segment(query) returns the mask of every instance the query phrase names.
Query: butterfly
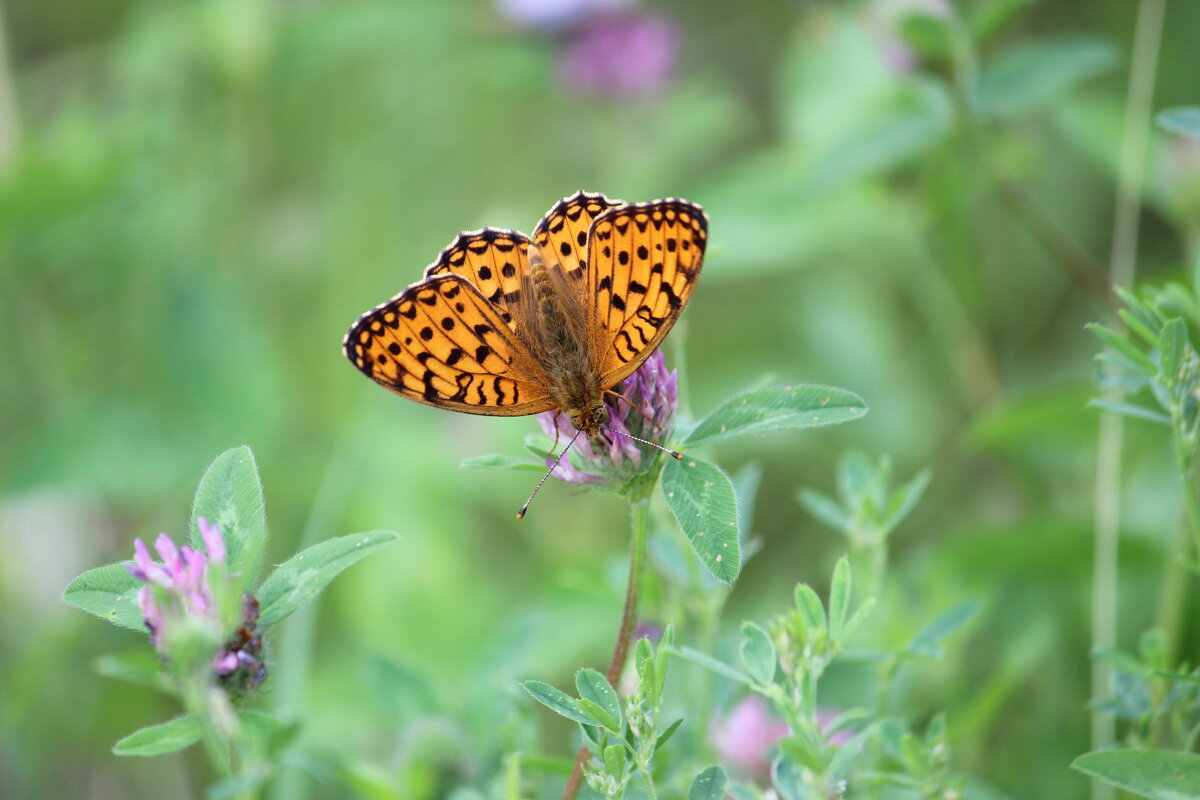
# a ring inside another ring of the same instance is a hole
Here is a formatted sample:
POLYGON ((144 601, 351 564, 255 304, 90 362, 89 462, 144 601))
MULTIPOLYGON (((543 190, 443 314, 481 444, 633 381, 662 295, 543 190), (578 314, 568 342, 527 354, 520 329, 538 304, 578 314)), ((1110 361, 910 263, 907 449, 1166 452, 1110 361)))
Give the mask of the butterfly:
POLYGON ((699 205, 675 197, 633 204, 581 191, 556 203, 536 225, 531 237, 516 231, 491 228, 461 233, 425 271, 423 279, 358 318, 343 339, 344 353, 361 372, 390 391, 427 405, 475 414, 517 416, 561 409, 577 430, 594 439, 608 420, 604 399, 660 345, 690 297, 700 273, 707 237, 707 217, 699 205))

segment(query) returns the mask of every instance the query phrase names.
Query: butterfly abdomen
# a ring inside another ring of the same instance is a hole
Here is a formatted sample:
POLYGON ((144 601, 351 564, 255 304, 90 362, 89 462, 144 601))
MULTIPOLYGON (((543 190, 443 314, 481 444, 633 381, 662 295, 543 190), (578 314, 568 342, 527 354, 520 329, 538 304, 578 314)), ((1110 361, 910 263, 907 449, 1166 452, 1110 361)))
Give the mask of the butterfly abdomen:
POLYGON ((559 264, 547 265, 536 246, 531 245, 529 250, 530 272, 533 305, 529 329, 534 340, 531 344, 541 353, 538 361, 542 364, 555 404, 568 415, 575 427, 591 437, 599 434, 599 426, 606 421, 599 375, 588 348, 583 310, 559 264))

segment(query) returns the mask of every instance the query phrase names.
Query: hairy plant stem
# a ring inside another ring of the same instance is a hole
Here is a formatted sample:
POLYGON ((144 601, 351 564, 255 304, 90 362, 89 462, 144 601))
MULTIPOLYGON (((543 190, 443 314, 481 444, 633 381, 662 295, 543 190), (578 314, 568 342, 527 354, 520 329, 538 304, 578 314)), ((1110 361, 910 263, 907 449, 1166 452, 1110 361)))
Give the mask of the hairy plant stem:
MULTIPOLYGON (((606 675, 610 684, 616 686, 624 663, 637 618, 637 613, 644 573, 649 529, 649 497, 640 497, 633 500, 631 506, 631 537, 629 574, 620 628, 606 675)), ((579 751, 561 800, 574 800, 582 782, 582 770, 590 755, 588 748, 584 745, 579 751)), ((649 798, 655 797, 651 778, 646 768, 642 770, 649 798)))
POLYGON ((191 685, 186 692, 185 703, 188 713, 200 721, 202 732, 202 741, 212 767, 222 781, 234 776, 232 747, 227 746, 225 740, 220 736, 209 712, 204 695, 205 685, 191 685))
MULTIPOLYGON (((236 733, 231 727, 237 723, 224 692, 210 685, 207 671, 189 677, 183 690, 183 702, 188 713, 200 722, 202 735, 201 739, 209 760, 220 781, 226 781, 238 776, 244 767, 235 743, 236 733)), ((236 800, 255 800, 258 796, 258 791, 252 788, 241 790, 230 796, 236 800)))
POLYGON ((639 764, 639 771, 642 775, 643 783, 648 800, 657 800, 657 794, 652 777, 649 764, 639 764))
MULTIPOLYGON (((1114 286, 1131 286, 1134 277, 1140 205, 1153 90, 1158 59, 1166 0, 1140 0, 1125 111, 1108 281, 1114 286)), ((1124 421, 1117 414, 1105 413, 1101 418, 1098 434, 1092 608, 1092 646, 1094 650, 1115 647, 1117 626, 1117 594, 1121 459, 1124 421)), ((1096 749, 1110 747, 1116 739, 1116 720, 1111 714, 1097 708, 1091 713, 1091 748, 1096 749)), ((1091 688, 1093 697, 1102 697, 1107 693, 1111 672, 1104 660, 1093 659, 1091 688)), ((1093 778, 1091 789, 1092 800, 1109 800, 1116 796, 1113 786, 1093 778)), ((1120 391, 1106 392, 1106 399, 1121 401, 1120 391)))
MULTIPOLYGON (((625 655, 629 650, 630 639, 634 638, 634 627, 637 623, 637 603, 642 597, 642 577, 646 571, 646 543, 649 539, 650 527, 650 501, 648 497, 641 497, 632 501, 631 523, 632 533, 629 544, 629 583, 625 583, 625 606, 620 615, 620 629, 617 633, 617 644, 613 646, 612 655, 605 678, 615 687, 620 676, 620 668, 625 667, 625 655)), ((580 785, 583 781, 583 765, 587 763, 591 753, 585 744, 575 758, 575 765, 563 791, 563 800, 575 800, 575 795, 580 793, 580 785)), ((649 790, 650 796, 654 797, 652 785, 649 790)), ((646 774, 646 780, 650 783, 650 777, 646 774)))

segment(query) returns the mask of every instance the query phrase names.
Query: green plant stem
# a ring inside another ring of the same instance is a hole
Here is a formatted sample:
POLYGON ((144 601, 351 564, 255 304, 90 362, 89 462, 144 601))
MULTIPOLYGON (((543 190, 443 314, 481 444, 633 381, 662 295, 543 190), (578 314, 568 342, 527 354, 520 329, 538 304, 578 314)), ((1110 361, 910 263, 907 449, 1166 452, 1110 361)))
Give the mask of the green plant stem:
POLYGON ((646 764, 639 764, 639 772, 642 777, 646 795, 649 800, 657 800, 657 794, 651 772, 650 766, 647 762, 646 764))
POLYGON ((631 520, 632 534, 631 541, 629 575, 620 629, 606 676, 609 682, 615 686, 619 678, 637 620, 637 614, 644 574, 649 530, 649 500, 644 498, 632 502, 631 520))
MULTIPOLYGON (((1110 285, 1131 286, 1134 277, 1140 204, 1153 90, 1158 59, 1166 0, 1142 0, 1139 7, 1126 103, 1109 271, 1110 285)), ((1116 646, 1118 553, 1120 513, 1120 475, 1123 428, 1122 418, 1114 414, 1102 414, 1098 432, 1092 608, 1092 649, 1111 648, 1116 646)), ((1115 741, 1116 727, 1114 716, 1096 708, 1091 715, 1091 749, 1109 748, 1115 741)), ((1093 697, 1106 696, 1110 679, 1110 668, 1102 659, 1093 659, 1091 686, 1093 697)), ((1091 786, 1092 800, 1107 800, 1116 796, 1113 787, 1095 778, 1091 786)), ((1114 389, 1111 393, 1119 402, 1122 394, 1114 389)))
POLYGON ((13 73, 9 65, 7 41, 8 36, 4 10, 0 6, 0 177, 4 176, 12 167, 16 159, 19 129, 18 111, 13 73))
MULTIPOLYGON (((646 554, 649 531, 649 499, 644 497, 632 501, 631 520, 632 533, 631 537, 629 574, 624 605, 620 627, 606 676, 610 684, 617 685, 636 623, 638 607, 645 568, 646 554)), ((573 800, 578 793, 582 780, 582 769, 590 755, 588 748, 584 745, 579 751, 561 800, 573 800)))
POLYGON ((1174 444, 1175 458, 1185 502, 1195 558, 1200 559, 1200 501, 1197 496, 1192 466, 1194 453, 1190 452, 1182 417, 1182 410, 1173 409, 1172 416, 1175 423, 1174 444))
POLYGON ((849 546, 852 568, 851 572, 854 577, 855 596, 860 603, 872 597, 881 600, 887 565, 888 555, 885 536, 872 533, 871 537, 849 537, 849 546))
MULTIPOLYGON (((222 724, 220 720, 235 713, 221 691, 209 685, 207 673, 188 678, 183 691, 184 705, 189 714, 201 723, 202 742, 211 764, 219 779, 225 781, 235 777, 241 773, 243 767, 236 747, 234 731, 229 730, 232 721, 222 724)), ((258 795, 257 789, 247 788, 231 796, 237 800, 254 800, 258 795)))
POLYGON ((203 695, 204 686, 194 686, 188 688, 185 706, 190 714, 200 721, 202 730, 202 740, 211 765, 221 780, 230 779, 234 774, 232 748, 227 746, 213 722, 203 695))

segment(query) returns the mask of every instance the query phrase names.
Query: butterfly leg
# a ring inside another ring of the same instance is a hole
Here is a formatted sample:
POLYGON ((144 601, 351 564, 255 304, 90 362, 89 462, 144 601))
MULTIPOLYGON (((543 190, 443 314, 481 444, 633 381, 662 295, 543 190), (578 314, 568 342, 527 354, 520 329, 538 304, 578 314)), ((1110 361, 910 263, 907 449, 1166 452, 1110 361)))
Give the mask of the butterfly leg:
POLYGON ((560 429, 558 424, 561 411, 560 409, 556 409, 553 418, 553 422, 555 433, 554 441, 549 451, 552 456, 555 450, 556 450, 560 435, 560 429))

